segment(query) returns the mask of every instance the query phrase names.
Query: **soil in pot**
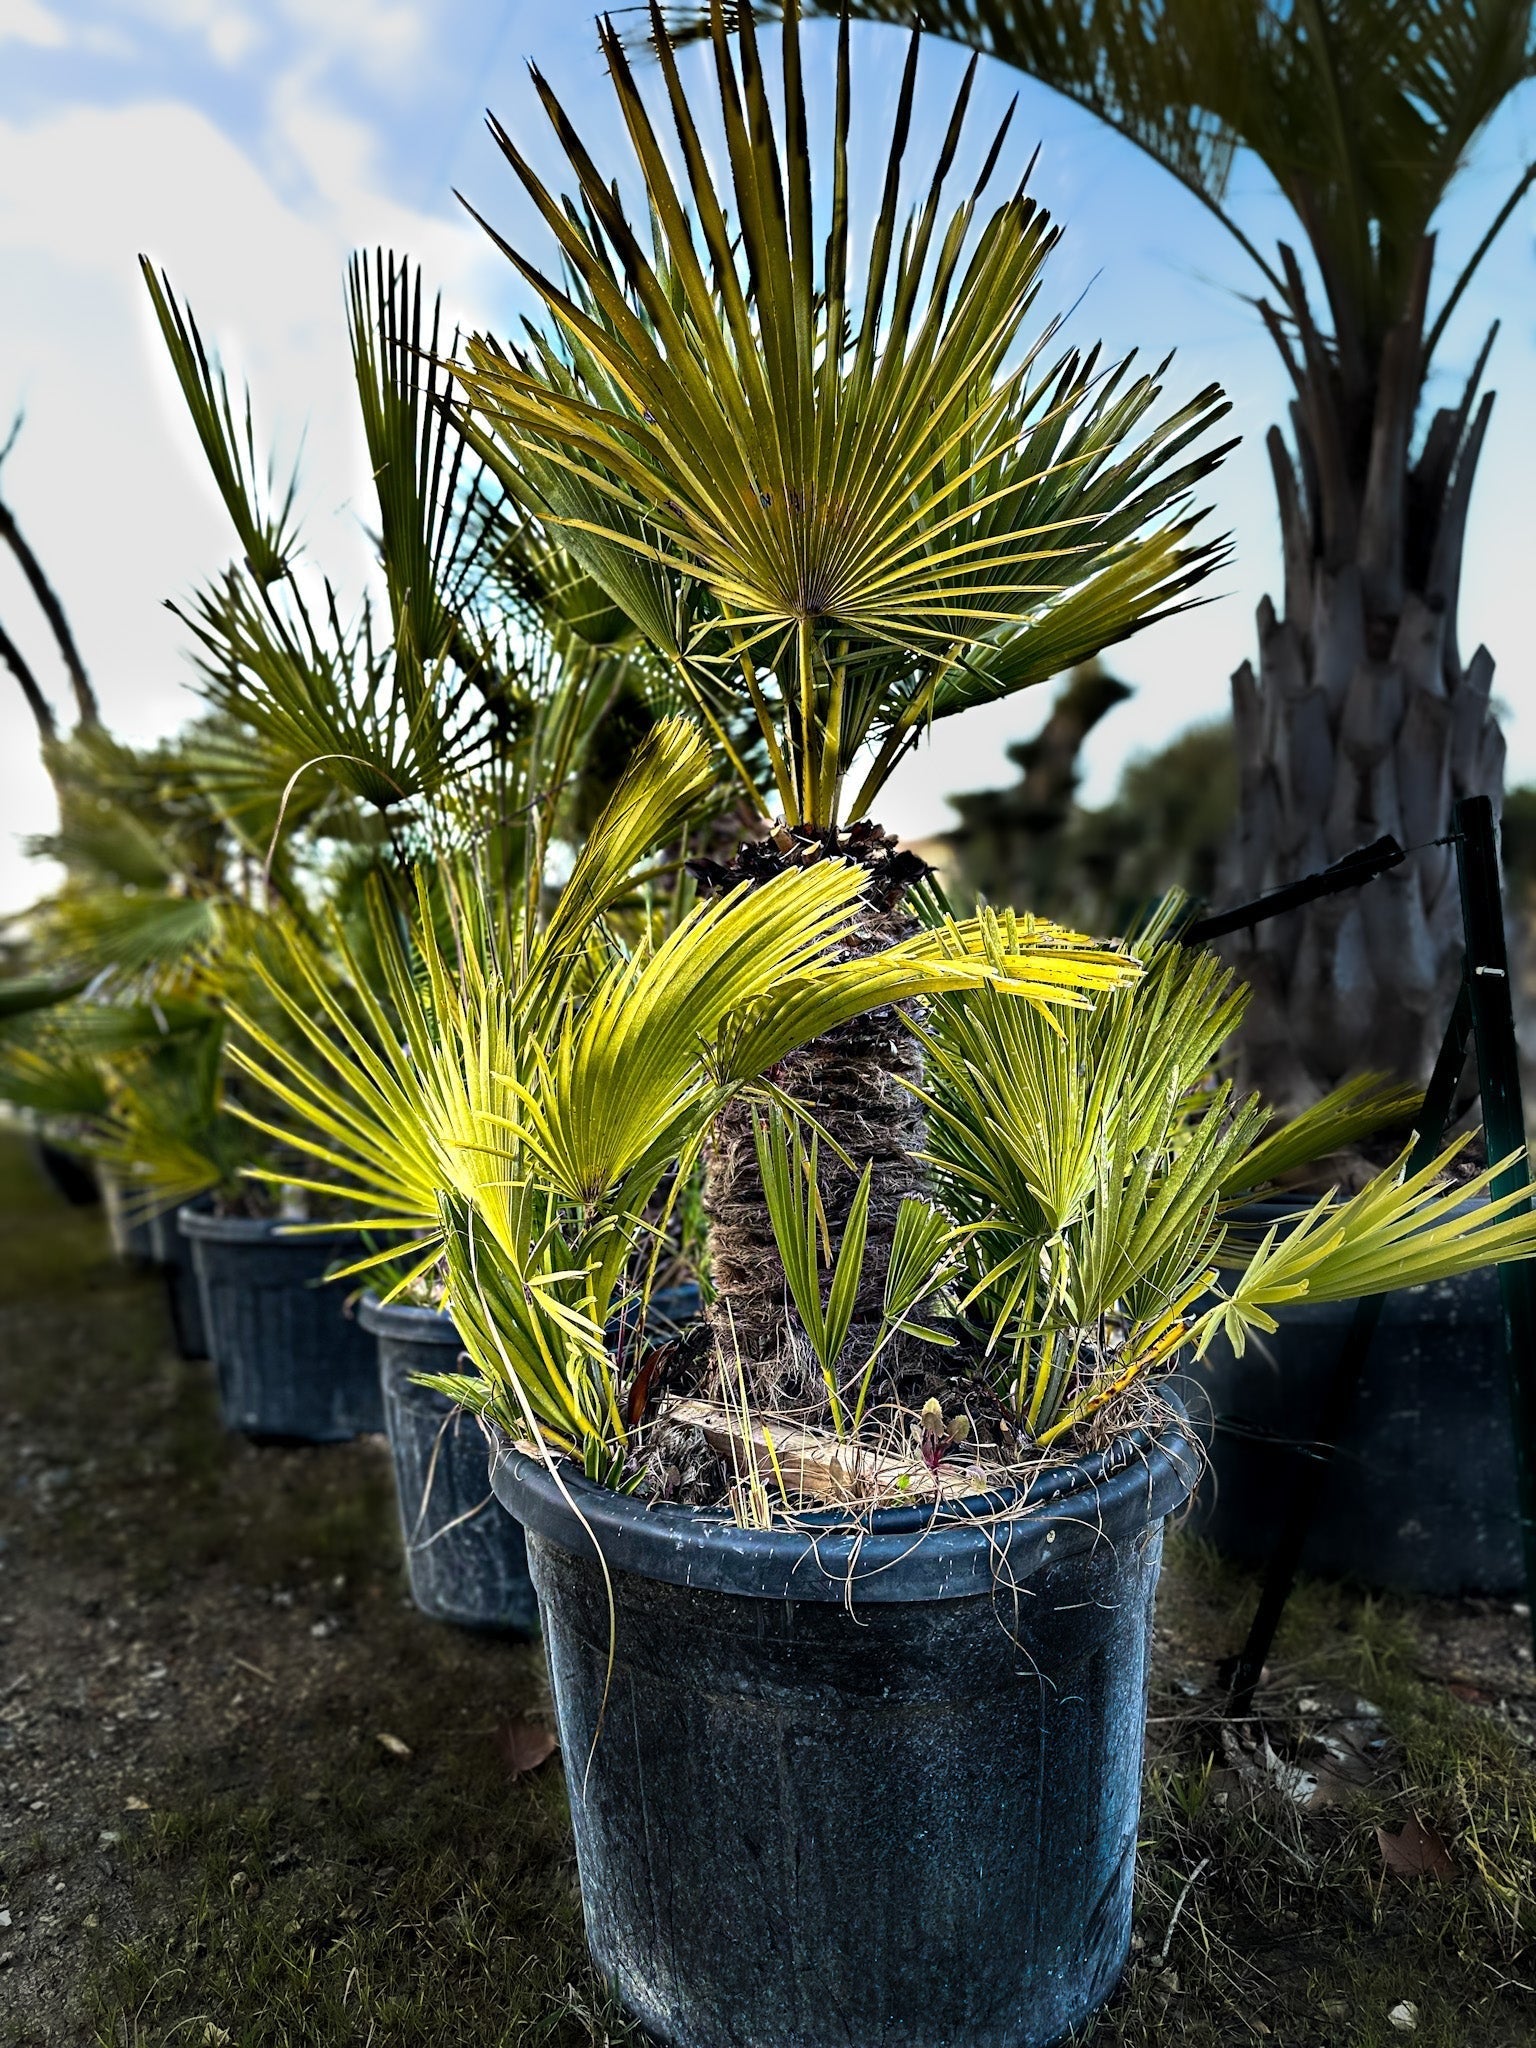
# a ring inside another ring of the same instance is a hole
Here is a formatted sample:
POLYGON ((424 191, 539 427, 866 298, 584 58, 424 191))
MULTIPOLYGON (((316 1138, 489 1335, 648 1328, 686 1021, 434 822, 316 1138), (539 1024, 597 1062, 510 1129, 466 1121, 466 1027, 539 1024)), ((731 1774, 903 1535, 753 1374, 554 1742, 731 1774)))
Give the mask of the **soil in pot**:
POLYGON ((882 1511, 854 1534, 808 1517, 802 1529, 744 1530, 716 1514, 617 1495, 500 1446, 491 1469, 499 1497, 525 1524, 567 1766, 588 1940, 599 1967, 646 2029, 675 2048, 826 2048, 1048 2048, 1091 2014, 1112 1992, 1128 1956, 1152 1609, 1164 1517, 1188 1495, 1195 1452, 1173 1423, 1155 1440, 1122 1439, 1109 1453, 1048 1475, 1024 1510, 1006 1519, 960 1511, 936 1523, 931 1505, 882 1511))
POLYGON ((279 1222, 213 1214, 185 1208, 178 1213, 179 1228, 192 1244, 206 1339, 217 1372, 225 1426, 258 1439, 300 1442, 344 1441, 384 1427, 375 1342, 347 1306, 355 1281, 324 1282, 326 1270, 358 1254, 353 1242, 333 1237, 282 1236, 279 1222))
POLYGON ((401 1303, 382 1306, 374 1296, 365 1296, 360 1309, 361 1324, 376 1337, 384 1420, 392 1451, 400 1522, 411 1593, 417 1607, 431 1618, 470 1628, 527 1637, 538 1633, 538 1615, 521 1526, 500 1508, 490 1487, 486 1439, 476 1418, 434 1390, 414 1383, 411 1374, 459 1371, 460 1339, 451 1318, 438 1310, 401 1303))

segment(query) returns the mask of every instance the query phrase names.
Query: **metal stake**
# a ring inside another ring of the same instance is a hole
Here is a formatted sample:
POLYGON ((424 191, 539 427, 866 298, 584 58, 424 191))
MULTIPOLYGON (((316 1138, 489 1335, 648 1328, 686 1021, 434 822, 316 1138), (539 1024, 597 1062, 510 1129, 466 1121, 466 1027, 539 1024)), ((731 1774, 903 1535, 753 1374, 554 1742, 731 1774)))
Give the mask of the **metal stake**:
MULTIPOLYGON (((1244 1647, 1234 1665, 1230 1688, 1230 1712, 1243 1719, 1251 1712, 1254 1695, 1298 1572, 1304 1547, 1330 1472, 1336 1448, 1350 1421, 1385 1298, 1378 1294, 1359 1300, 1327 1386, 1313 1436, 1296 1480, 1280 1535, 1265 1571, 1259 1603, 1244 1647)), ((1465 974, 1419 1115, 1420 1127, 1406 1167, 1410 1175, 1429 1163, 1438 1153, 1466 1056, 1467 1042, 1473 1025, 1474 1007, 1465 974)))
MULTIPOLYGON (((1524 1193, 1509 1214, 1527 1213, 1530 1206, 1524 1120, 1501 896, 1496 834, 1490 799, 1477 795, 1455 805, 1455 840, 1466 941, 1466 987, 1470 993, 1488 1163, 1502 1162, 1492 1181, 1492 1194, 1524 1193)), ((1532 1610, 1533 1652, 1536 1648, 1536 1274, 1530 1262, 1516 1261, 1499 1267, 1528 1600, 1532 1610)))

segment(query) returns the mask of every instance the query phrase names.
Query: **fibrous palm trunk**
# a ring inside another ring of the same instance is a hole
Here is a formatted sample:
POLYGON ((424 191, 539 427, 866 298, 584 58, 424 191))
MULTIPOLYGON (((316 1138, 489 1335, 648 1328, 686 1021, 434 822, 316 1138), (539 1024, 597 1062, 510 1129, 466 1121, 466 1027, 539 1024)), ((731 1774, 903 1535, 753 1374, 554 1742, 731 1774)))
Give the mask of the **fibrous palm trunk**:
MULTIPOLYGON (((859 1175, 867 1161, 872 1167, 866 1258, 844 1360, 857 1370, 877 1341, 894 1222, 902 1198, 925 1189, 919 1155, 926 1144, 925 1118, 910 1085, 922 1079, 920 1049, 896 1008, 887 1005, 838 1028, 785 1059, 769 1078, 821 1127, 819 1183, 832 1248, 840 1243, 859 1175)), ((716 1298, 710 1312, 717 1357, 733 1378, 738 1358, 755 1401, 801 1403, 821 1400, 821 1377, 794 1311, 774 1237, 756 1160, 751 1107, 738 1100, 717 1118, 706 1158, 705 1210, 710 1222, 710 1275, 716 1298)), ((873 826, 856 825, 843 835, 780 828, 769 840, 745 847, 731 864, 691 863, 707 890, 767 880, 786 867, 828 857, 848 857, 868 870, 863 903, 846 950, 849 956, 882 952, 917 929, 902 900, 925 866, 873 826)))
POLYGON ((1457 640, 1457 601, 1471 486, 1494 400, 1477 394, 1489 350, 1485 345, 1458 404, 1436 412, 1414 461, 1409 448, 1423 380, 1423 310, 1430 264, 1426 243, 1416 304, 1390 333, 1371 377, 1351 376, 1301 313, 1298 355, 1270 317, 1295 379, 1294 454, 1274 428, 1268 442, 1278 493, 1285 562, 1284 616, 1266 599, 1258 611, 1259 666, 1245 662, 1232 679, 1240 790, 1239 820, 1222 881, 1222 902, 1243 901, 1316 870, 1388 832, 1414 853, 1376 882, 1266 923, 1230 941, 1230 956, 1255 990, 1239 1049, 1244 1080, 1294 1111, 1351 1072, 1377 1068, 1422 1083, 1433 1061, 1460 975, 1462 938, 1454 854, 1443 844, 1455 799, 1478 792, 1502 800, 1504 742, 1489 700, 1494 661, 1481 645, 1464 665, 1457 640))

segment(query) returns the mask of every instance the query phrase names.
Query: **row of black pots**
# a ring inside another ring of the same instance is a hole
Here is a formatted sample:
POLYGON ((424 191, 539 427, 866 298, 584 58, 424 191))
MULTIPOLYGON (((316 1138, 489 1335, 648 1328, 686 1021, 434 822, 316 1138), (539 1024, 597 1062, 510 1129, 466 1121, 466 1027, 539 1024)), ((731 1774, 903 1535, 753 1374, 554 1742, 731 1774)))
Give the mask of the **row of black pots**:
POLYGON ((330 1267, 360 1255, 362 1246, 332 1237, 284 1234, 280 1223, 183 1208, 178 1215, 180 1230, 191 1246, 204 1329, 217 1380, 225 1426, 261 1441, 335 1443, 384 1428, 376 1349, 370 1334, 344 1309, 355 1282, 325 1280, 330 1267))
POLYGON ((119 1257, 164 1272, 176 1347, 186 1359, 211 1358, 225 1427, 264 1443, 337 1443, 382 1430, 390 1442, 408 1575, 414 1602, 432 1619, 518 1636, 537 1633, 537 1613, 520 1527, 498 1508, 489 1484, 486 1440, 475 1421, 442 1395, 412 1382, 412 1373, 453 1371, 459 1354, 458 1334, 447 1315, 409 1306, 381 1307, 369 1296, 353 1315, 348 1298, 356 1282, 326 1281, 328 1269, 355 1256, 361 1246, 327 1236, 289 1235, 273 1221, 218 1216, 195 1205, 156 1213, 129 1225, 116 1186, 106 1179, 106 1205, 119 1257))
MULTIPOLYGON (((1484 1272, 1389 1297, 1352 1417, 1308 1541, 1303 1565, 1314 1574, 1438 1596, 1517 1594, 1525 1584, 1514 1461, 1510 1454, 1507 1374, 1497 1278, 1484 1272)), ((1273 1550, 1300 1462, 1313 1454, 1305 1420, 1320 1411, 1326 1382, 1349 1333, 1352 1304, 1293 1304, 1272 1339, 1251 1342, 1241 1359, 1221 1344, 1179 1386, 1207 1455, 1207 1473, 1192 1508, 1192 1526, 1228 1557, 1261 1567, 1273 1550)), ((419 1527, 411 1558, 413 1591, 425 1611, 445 1620, 464 1617, 441 1583, 455 1549, 437 1526, 461 1521, 486 1496, 478 1435, 447 1402, 409 1386, 411 1372, 441 1370, 458 1343, 450 1323, 404 1309, 378 1332, 390 1436, 432 1437, 425 1459, 407 1450, 399 1467, 403 1527, 419 1527), (429 1530, 418 1503, 429 1471, 434 1493, 429 1530)), ((190 1358, 208 1351, 192 1248, 168 1212, 130 1225, 110 1180, 105 1205, 122 1255, 164 1269, 178 1346, 190 1358)), ((335 1437, 335 1416, 314 1416, 304 1367, 287 1389, 303 1410, 253 1422, 248 1362, 230 1370, 234 1427, 275 1435, 335 1437)), ((318 1276, 320 1240, 287 1240, 281 1267, 303 1284, 318 1276)), ((372 1356, 342 1339, 338 1362, 369 1378, 372 1356)), ((483 1541, 484 1526, 461 1539, 467 1554, 483 1541)), ((523 1588, 508 1612, 526 1610, 531 1597, 523 1588)), ((319 1310, 322 1337, 332 1333, 329 1309, 319 1310)), ((236 1225, 257 1241, 265 1227, 236 1225)), ((273 1386, 255 1406, 278 1397, 273 1386)))
POLYGON ((412 1375, 459 1370, 460 1340, 451 1318, 437 1310, 405 1304, 382 1305, 370 1296, 361 1306, 361 1322, 376 1337, 385 1426, 391 1447, 402 1538, 412 1598, 424 1615, 463 1627, 525 1636, 538 1633, 538 1615, 521 1524, 499 1509, 489 1483, 487 1441, 476 1419, 437 1391, 416 1383, 412 1375))
POLYGON ((413 1587, 427 1609, 461 1621, 509 1611, 508 1545, 524 1543, 548 1656, 569 1789, 589 1944, 600 1969, 651 2036, 684 2048, 819 2048, 871 2040, 902 2048, 1053 2048, 1108 1997, 1128 1956, 1151 1621, 1164 1522, 1193 1486, 1198 1453, 1181 1422, 1049 1475, 1029 1500, 877 1512, 852 1531, 825 1516, 793 1529, 743 1529, 720 1513, 635 1501, 494 1443, 489 1481, 509 1515, 488 1508, 484 1439, 409 1375, 451 1363, 459 1348, 451 1322, 427 1311, 370 1306, 350 1325, 329 1304, 322 1338, 310 1326, 334 1291, 316 1284, 333 1247, 188 1216, 205 1317, 231 1421, 258 1434, 290 1435, 317 1378, 346 1378, 345 1345, 370 1333, 380 1341, 380 1372, 413 1587), (280 1411, 256 1399, 252 1361, 265 1343, 284 1353, 275 1381, 292 1405, 280 1411), (457 1586, 445 1591, 438 1574, 465 1544, 482 1545, 457 1586), (242 1304, 231 1262, 265 1276, 242 1304))

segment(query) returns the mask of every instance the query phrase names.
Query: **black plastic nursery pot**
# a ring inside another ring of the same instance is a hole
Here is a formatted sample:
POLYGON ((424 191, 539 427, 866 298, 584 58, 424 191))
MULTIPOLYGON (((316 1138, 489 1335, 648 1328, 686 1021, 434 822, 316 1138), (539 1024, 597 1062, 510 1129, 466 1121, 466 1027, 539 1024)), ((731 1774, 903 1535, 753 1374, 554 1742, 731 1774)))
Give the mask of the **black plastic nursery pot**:
POLYGON ((354 1281, 322 1283, 327 1267, 356 1255, 355 1243, 333 1237, 280 1235, 282 1223, 181 1209, 178 1226, 191 1243, 208 1350, 216 1366, 224 1425, 258 1439, 332 1443, 384 1428, 375 1342, 346 1306, 354 1281))
POLYGON ((190 1360, 205 1359, 209 1354, 203 1319, 192 1244, 180 1231, 177 1210, 165 1209, 150 1217, 148 1225, 151 1256, 164 1278, 175 1346, 181 1358, 190 1360))
POLYGON ((101 1186, 90 1161, 44 1138, 34 1135, 29 1141, 28 1150, 38 1171, 50 1188, 72 1207, 94 1207, 102 1201, 101 1186))
POLYGON ((476 1418, 433 1390, 414 1383, 411 1374, 455 1372, 461 1345, 452 1317, 437 1310, 400 1303, 385 1305, 366 1295, 359 1310, 363 1327, 376 1337, 385 1427, 392 1451, 401 1529, 411 1593, 417 1607, 429 1617, 468 1628, 524 1636, 538 1633, 538 1613, 521 1525, 500 1509, 490 1488, 486 1439, 476 1418))
MULTIPOLYGON (((1385 1301, 1349 1428, 1337 1449, 1302 1560, 1312 1574, 1430 1596, 1517 1595, 1525 1584, 1498 1275, 1487 1271, 1392 1294, 1385 1301)), ((1237 1562, 1262 1567, 1274 1550, 1301 1459, 1311 1454, 1313 1426, 1353 1317, 1354 1305, 1297 1302, 1278 1310, 1279 1330, 1248 1345, 1240 1359, 1223 1343, 1181 1377, 1182 1394, 1209 1455, 1189 1524, 1237 1562)))
POLYGON ((1157 1438, 1129 1437, 1096 1458, 1049 1473, 1008 1515, 912 1506, 875 1512, 857 1532, 821 1516, 796 1529, 744 1530, 717 1514, 623 1497, 498 1444, 491 1460, 496 1493, 526 1528, 566 1765, 588 1942, 599 1969, 650 2034, 681 2048, 1044 2048, 1092 2014, 1115 1989, 1129 1950, 1152 1614, 1165 1517, 1188 1496, 1197 1453, 1173 1422, 1157 1438))

